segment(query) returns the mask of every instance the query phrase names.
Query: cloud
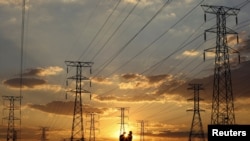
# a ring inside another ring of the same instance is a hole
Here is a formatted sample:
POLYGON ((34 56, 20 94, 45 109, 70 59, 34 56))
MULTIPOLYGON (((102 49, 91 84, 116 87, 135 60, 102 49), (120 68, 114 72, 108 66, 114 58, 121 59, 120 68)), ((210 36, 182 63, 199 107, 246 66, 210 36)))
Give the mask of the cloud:
MULTIPOLYGON (((185 82, 182 80, 180 75, 175 75, 175 76, 167 74, 164 74, 147 76, 135 73, 128 73, 120 75, 116 75, 116 83, 115 81, 114 85, 118 86, 107 92, 97 94, 92 98, 98 101, 115 101, 128 102, 149 101, 163 101, 166 96, 170 94, 172 95, 169 91, 183 84, 185 82), (121 90, 118 95, 116 90, 121 90)), ((176 98, 176 96, 171 98, 177 99, 176 98)), ((166 97, 170 98, 172 97, 170 97, 168 96, 166 97)))
POLYGON ((184 125, 180 125, 182 126, 178 125, 162 123, 150 123, 152 124, 147 124, 147 128, 148 130, 146 134, 148 136, 166 137, 180 138, 181 137, 187 137, 189 133, 189 131, 184 131, 180 129, 182 128, 186 128, 186 126, 184 125))
POLYGON ((94 100, 99 101, 112 101, 127 102, 131 102, 148 101, 161 101, 162 99, 161 97, 148 94, 141 94, 137 95, 139 94, 127 95, 121 95, 110 94, 106 95, 97 95, 93 97, 94 100))
MULTIPOLYGON (((34 104, 30 104, 29 107, 35 109, 45 112, 50 113, 64 115, 72 115, 73 113, 74 106, 74 102, 72 101, 65 101, 67 102, 61 101, 53 101, 45 105, 34 104)), ((83 112, 86 113, 90 113, 92 112, 102 114, 107 110, 109 109, 105 108, 99 108, 93 107, 89 105, 83 105, 83 112)))
POLYGON ((125 0, 125 2, 134 4, 137 3, 138 0, 125 0))
POLYGON ((42 68, 37 68, 27 69, 26 72, 23 73, 24 76, 44 76, 55 75, 63 71, 64 70, 60 67, 56 66, 50 66, 52 67, 42 68))
POLYGON ((49 90, 54 92, 58 92, 64 90, 65 90, 61 85, 57 85, 47 84, 43 84, 45 85, 40 85, 33 87, 35 88, 29 89, 25 89, 28 90, 41 90, 48 91, 49 90))
POLYGON ((0 0, 0 5, 19 5, 21 3, 19 1, 13 0, 0 0))
POLYGON ((171 75, 164 74, 158 75, 146 76, 138 74, 129 73, 121 75, 121 81, 119 85, 119 88, 122 89, 139 89, 137 88, 143 89, 152 88, 152 87, 156 88, 163 84, 164 83, 168 82, 173 81, 174 77, 171 75))
POLYGON ((146 0, 125 0, 124 2, 132 4, 135 4, 139 1, 140 5, 147 6, 154 6, 154 4, 157 4, 155 3, 160 4, 161 4, 161 1, 156 1, 146 0))
MULTIPOLYGON (((245 98, 249 98, 250 96, 250 90, 248 80, 249 82, 248 78, 250 78, 250 73, 249 75, 250 69, 250 61, 246 61, 246 62, 239 64, 237 68, 233 69, 231 69, 231 73, 232 85, 233 90, 234 98, 237 102, 238 99, 245 98)), ((191 94, 193 93, 192 91, 188 91, 187 89, 189 86, 189 84, 203 84, 204 91, 201 91, 201 97, 205 98, 205 101, 203 102, 210 102, 212 98, 213 88, 213 80, 214 76, 212 75, 206 77, 198 79, 194 79, 180 85, 174 89, 170 91, 168 91, 168 93, 177 94, 187 98, 191 92, 191 94)))
MULTIPOLYGON (((46 84, 46 81, 42 79, 36 78, 22 78, 22 86, 25 88, 33 88, 37 86, 46 84)), ((9 86, 13 88, 20 88, 21 79, 19 78, 14 78, 7 80, 3 81, 3 84, 9 86)))
POLYGON ((194 50, 187 50, 183 52, 182 55, 187 56, 195 56, 199 55, 199 52, 194 50))
POLYGON ((20 84, 22 83, 22 87, 26 90, 51 90, 56 92, 62 90, 62 88, 60 85, 56 85, 48 84, 48 83, 45 79, 41 78, 45 76, 56 75, 62 71, 64 70, 60 67, 54 66, 52 67, 42 68, 38 67, 38 68, 27 69, 24 71, 22 81, 20 77, 13 78, 6 80, 3 81, 3 84, 10 87, 15 89, 20 88, 20 84))
POLYGON ((109 78, 99 77, 92 77, 91 80, 94 84, 95 83, 107 85, 111 85, 112 83, 112 82, 109 78))
MULTIPOLYGON (((124 90, 125 92, 120 91, 118 95, 115 90, 109 91, 108 93, 93 95, 93 99, 97 101, 111 101, 128 102, 151 101, 160 101, 164 100, 175 102, 186 101, 193 93, 193 91, 187 89, 189 86, 189 84, 203 84, 204 90, 199 93, 201 93, 201 97, 205 99, 204 103, 210 103, 212 98, 213 84, 213 75, 208 76, 203 78, 190 80, 191 81, 186 81, 182 79, 182 75, 175 75, 175 76, 167 74, 155 75, 149 76, 145 76, 140 74, 132 73, 128 73, 117 76, 119 79, 117 86, 117 89, 124 90)), ((245 79, 250 77, 248 72, 250 72, 250 61, 239 64, 237 68, 231 70, 233 93, 236 94, 235 99, 249 97, 250 90, 248 86, 248 79, 245 79)))

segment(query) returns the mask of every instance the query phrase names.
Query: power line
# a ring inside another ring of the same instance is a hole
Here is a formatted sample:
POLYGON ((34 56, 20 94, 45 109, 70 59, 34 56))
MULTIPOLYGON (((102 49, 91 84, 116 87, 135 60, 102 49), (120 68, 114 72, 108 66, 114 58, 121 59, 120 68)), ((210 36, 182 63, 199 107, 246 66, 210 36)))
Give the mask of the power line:
POLYGON ((120 28, 125 22, 135 9, 139 3, 140 1, 141 0, 137 0, 137 2, 130 11, 127 15, 123 20, 117 27, 108 39, 103 45, 92 58, 91 61, 93 61, 96 57, 104 48, 111 39, 120 28))
MULTIPOLYGON (((158 40, 164 35, 170 31, 170 29, 171 29, 177 25, 179 23, 186 17, 195 9, 205 0, 203 0, 200 2, 188 12, 180 19, 173 25, 163 33, 155 40, 151 43, 151 44, 157 41, 158 40)), ((174 54, 185 47, 186 46, 182 46, 181 48, 181 46, 169 55, 157 63, 153 65, 147 69, 142 72, 142 74, 148 71, 153 68, 155 68, 155 67, 160 65, 160 64, 166 60, 174 54)))
POLYGON ((21 122, 22 124, 21 119, 22 111, 21 109, 23 94, 22 95, 23 79, 23 56, 24 52, 23 54, 24 50, 23 52, 24 48, 24 35, 25 29, 24 31, 25 25, 25 12, 26 0, 23 0, 22 3, 22 16, 21 31, 21 49, 20 64, 20 99, 19 99, 20 101, 20 141, 22 137, 21 136, 22 136, 21 127, 21 122))
POLYGON ((103 29, 105 25, 106 25, 110 18, 113 14, 117 8, 121 1, 122 0, 118 0, 118 1, 111 13, 110 13, 108 17, 102 25, 101 27, 95 35, 94 37, 88 45, 86 49, 84 50, 82 54, 79 58, 78 60, 80 60, 84 54, 84 53, 88 52, 87 51, 90 47, 94 41, 103 29))
POLYGON ((145 29, 156 17, 172 0, 167 0, 169 1, 166 1, 162 7, 154 14, 151 18, 138 32, 124 45, 123 45, 122 49, 121 47, 118 52, 115 53, 117 54, 115 54, 100 67, 102 67, 95 75, 95 76, 97 75, 104 69, 118 56, 131 42, 145 29))

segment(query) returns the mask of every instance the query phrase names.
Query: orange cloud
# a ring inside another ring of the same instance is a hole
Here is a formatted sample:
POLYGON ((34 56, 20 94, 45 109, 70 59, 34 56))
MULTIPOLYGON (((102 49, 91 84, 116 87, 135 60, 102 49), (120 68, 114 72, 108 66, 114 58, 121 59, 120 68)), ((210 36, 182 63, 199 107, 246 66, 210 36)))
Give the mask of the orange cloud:
POLYGON ((117 86, 115 89, 113 88, 107 92, 97 94, 97 95, 93 96, 93 99, 97 101, 116 101, 125 102, 152 101, 161 101, 164 99, 165 95, 169 95, 169 94, 173 95, 170 91, 183 84, 185 81, 181 80, 181 76, 177 75, 173 76, 173 75, 166 74, 147 76, 141 74, 133 73, 126 73, 128 74, 117 75, 111 79, 113 81, 113 85, 117 86), (120 90, 117 94, 116 90, 120 90))
POLYGON ((100 84, 111 85, 112 83, 112 82, 109 78, 97 77, 93 77, 92 79, 91 77, 91 81, 94 83, 98 83, 100 84))
POLYGON ((42 68, 37 68, 27 69, 25 73, 22 74, 25 76, 44 76, 55 75, 63 71, 64 70, 60 67, 56 66, 50 66, 52 67, 42 68))
POLYGON ((162 84, 167 81, 171 81, 173 80, 173 76, 171 75, 162 74, 164 75, 147 76, 145 76, 138 74, 123 74, 121 77, 121 81, 119 85, 119 88, 122 89, 136 89, 140 88, 144 89, 149 88, 155 87, 154 88, 158 87, 162 84))
POLYGON ((195 56, 199 55, 199 52, 194 50, 187 50, 182 53, 182 54, 186 56, 195 56))

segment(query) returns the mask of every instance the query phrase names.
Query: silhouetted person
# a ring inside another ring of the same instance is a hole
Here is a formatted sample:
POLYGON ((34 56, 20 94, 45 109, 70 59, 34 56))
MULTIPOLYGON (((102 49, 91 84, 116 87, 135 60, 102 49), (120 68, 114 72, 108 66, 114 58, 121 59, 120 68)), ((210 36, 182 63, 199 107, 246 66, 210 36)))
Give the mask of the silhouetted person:
POLYGON ((129 133, 127 137, 126 141, 132 141, 133 138, 132 131, 129 131, 129 133))
POLYGON ((125 141, 126 137, 125 136, 126 132, 122 132, 124 133, 120 135, 119 140, 120 141, 125 141))

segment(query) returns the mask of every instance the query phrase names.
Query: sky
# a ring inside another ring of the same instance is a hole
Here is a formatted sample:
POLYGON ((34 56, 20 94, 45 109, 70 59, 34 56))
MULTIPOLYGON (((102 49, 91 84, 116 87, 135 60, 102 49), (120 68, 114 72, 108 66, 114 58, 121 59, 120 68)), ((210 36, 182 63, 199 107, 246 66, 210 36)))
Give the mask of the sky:
POLYGON ((193 109, 193 101, 187 100, 193 97, 194 91, 188 89, 191 84, 201 84, 204 89, 200 91, 200 97, 205 100, 200 101, 200 106, 204 111, 200 112, 204 131, 207 132, 207 126, 210 122, 213 84, 214 54, 208 52, 204 61, 203 54, 204 50, 215 46, 216 35, 208 32, 204 41, 204 31, 216 25, 215 14, 206 14, 207 22, 204 21, 204 11, 200 5, 213 5, 239 8, 237 25, 234 16, 227 17, 227 26, 239 34, 239 43, 236 42, 236 36, 228 35, 228 46, 240 52, 240 64, 236 54, 230 54, 230 60, 236 122, 238 124, 249 124, 250 107, 250 90, 249 86, 250 70, 250 43, 249 0, 243 0, 123 0, 25 0, 25 13, 22 15, 22 0, 0 0, 0 90, 1 102, 0 107, 1 113, 0 140, 6 140, 8 110, 5 108, 10 102, 3 97, 10 96, 22 96, 21 102, 15 101, 15 106, 22 110, 15 110, 15 115, 19 120, 15 120, 15 126, 19 132, 21 140, 32 141, 41 139, 42 129, 46 128, 47 139, 57 141, 67 140, 71 134, 75 93, 65 92, 75 88, 75 81, 66 79, 75 75, 76 71, 74 67, 67 67, 66 61, 93 62, 91 74, 89 68, 83 68, 83 76, 91 79, 91 88, 88 81, 83 82, 82 87, 91 93, 82 93, 84 136, 88 141, 91 121, 90 113, 95 113, 95 131, 96 141, 111 140, 118 140, 120 132, 120 124, 121 107, 125 108, 124 114, 125 126, 126 131, 133 131, 135 141, 140 141, 141 121, 144 122, 145 141, 174 141, 187 140, 190 131, 193 113, 186 110, 193 109), (24 24, 22 27, 22 16, 24 20, 24 24), (22 81, 22 88, 19 87, 22 81))

